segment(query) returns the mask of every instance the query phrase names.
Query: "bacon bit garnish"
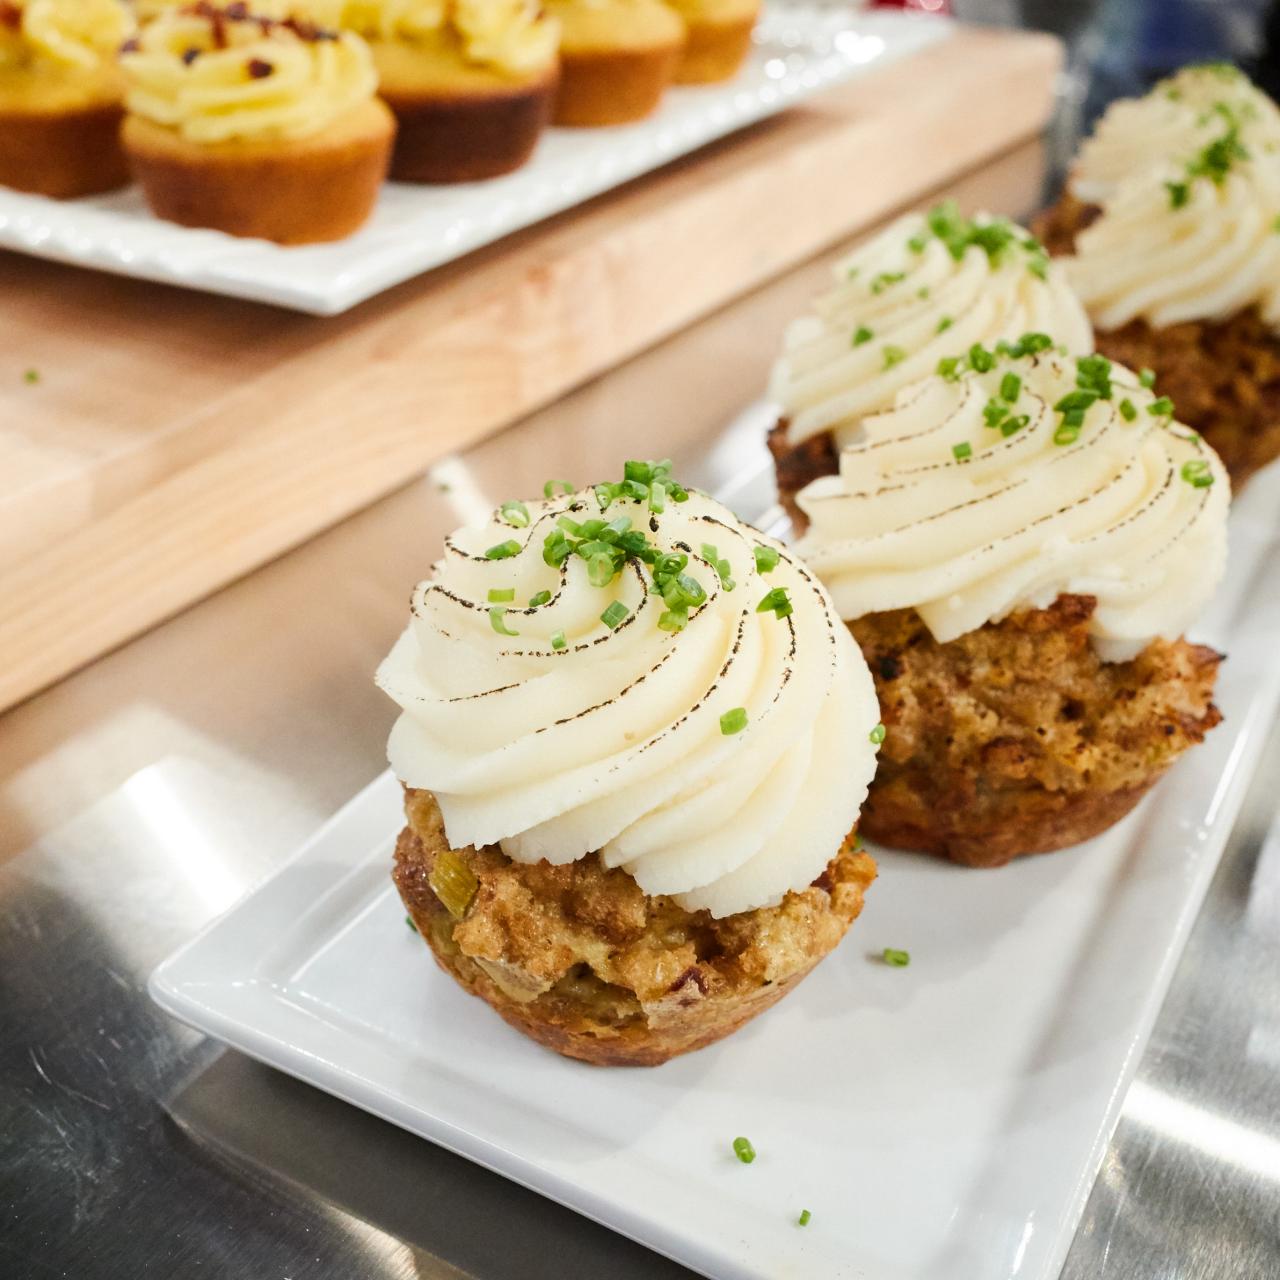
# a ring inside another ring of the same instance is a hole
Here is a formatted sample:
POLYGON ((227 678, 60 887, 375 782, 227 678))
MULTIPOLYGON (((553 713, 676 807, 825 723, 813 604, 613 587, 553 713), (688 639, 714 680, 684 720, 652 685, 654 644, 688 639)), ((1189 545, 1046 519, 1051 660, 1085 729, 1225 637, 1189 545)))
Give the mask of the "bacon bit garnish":
POLYGON ((5 0, 0 0, 0 24, 15 30, 20 29, 22 20, 22 11, 18 6, 5 0))
POLYGON ((197 48, 192 47, 185 50, 182 56, 182 60, 184 64, 190 66, 200 55, 201 51, 197 48))
POLYGON ((247 68, 249 76, 253 79, 263 79, 272 75, 274 70, 273 64, 263 59, 254 58, 248 61, 247 68))

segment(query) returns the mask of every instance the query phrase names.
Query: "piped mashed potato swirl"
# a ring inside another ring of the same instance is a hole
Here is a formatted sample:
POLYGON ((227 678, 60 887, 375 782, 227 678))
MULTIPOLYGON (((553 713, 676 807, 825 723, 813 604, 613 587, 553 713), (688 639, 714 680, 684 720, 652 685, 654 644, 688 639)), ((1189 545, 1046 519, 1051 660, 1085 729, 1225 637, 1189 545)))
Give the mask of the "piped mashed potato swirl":
POLYGON ((134 34, 136 25, 132 12, 122 0, 8 0, 0 8, 0 68, 40 65, 70 72, 95 72, 110 68, 121 45, 134 34))
POLYGON ((403 709, 389 740, 389 761, 403 782, 435 793, 452 847, 499 845, 515 861, 564 864, 598 852, 606 867, 624 867, 648 895, 672 895, 684 907, 721 917, 769 905, 813 882, 852 830, 876 764, 871 733, 880 716, 865 663, 816 578, 782 546, 738 521, 726 508, 697 493, 653 516, 642 500, 620 498, 601 515, 589 490, 528 506, 529 526, 513 528, 498 515, 485 527, 462 530, 447 541, 445 556, 412 595, 412 621, 378 671, 377 682, 403 709), (663 629, 664 600, 653 592, 650 570, 630 558, 608 586, 593 585, 587 561, 573 554, 556 568, 543 550, 562 518, 576 521, 626 519, 664 554, 689 556, 687 571, 706 591, 681 630, 663 629), (783 589, 792 612, 758 608, 767 593, 783 589), (778 563, 765 574, 757 567, 756 549, 778 563))
POLYGON ((275 21, 238 5, 222 7, 205 3, 167 13, 146 24, 121 61, 129 85, 125 104, 132 114, 175 130, 192 143, 211 145, 232 141, 288 140, 322 133, 332 122, 375 97, 377 78, 368 48, 360 38, 348 32, 339 33, 301 21, 275 21))
POLYGON ((1268 153, 1280 150, 1280 108, 1237 69, 1225 63, 1189 67, 1158 83, 1145 97, 1115 101, 1105 112, 1091 136, 1082 145, 1069 178, 1069 189, 1079 200, 1102 205, 1136 176, 1162 170, 1169 162, 1187 161, 1220 136, 1225 125, 1236 124, 1246 147, 1268 153))
POLYGON ((1129 371, 1093 356, 1093 380, 1082 376, 1080 363, 1050 351, 1028 358, 994 360, 987 371, 932 377, 902 392, 893 410, 866 421, 866 440, 843 450, 839 475, 816 480, 798 498, 811 523, 796 550, 826 583, 843 618, 914 607, 941 644, 1023 608, 1045 608, 1062 592, 1097 597, 1090 638, 1103 660, 1128 661, 1156 637, 1178 638, 1203 607, 1224 574, 1230 485, 1221 461, 1199 436, 1171 419, 1172 405, 1157 398, 1129 371), (1108 399, 1083 389, 1085 385, 1109 391, 1108 399))
POLYGON ((927 213, 908 214, 836 265, 834 287, 814 302, 811 313, 792 323, 772 376, 770 392, 788 423, 788 440, 793 446, 830 431, 839 447, 857 439, 862 419, 890 407, 899 391, 932 371, 941 357, 979 342, 990 345, 1032 330, 1047 332, 1075 354, 1093 351, 1091 326, 1060 265, 1051 261, 1029 232, 1005 219, 978 214, 973 220, 962 218, 954 205, 945 204, 927 213))

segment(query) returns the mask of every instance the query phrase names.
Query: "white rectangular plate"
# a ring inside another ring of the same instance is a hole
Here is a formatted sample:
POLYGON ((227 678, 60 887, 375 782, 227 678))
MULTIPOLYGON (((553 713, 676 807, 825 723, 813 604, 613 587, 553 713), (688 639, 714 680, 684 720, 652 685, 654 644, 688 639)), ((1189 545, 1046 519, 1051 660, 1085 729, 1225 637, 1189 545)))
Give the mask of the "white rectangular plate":
POLYGON ((671 90, 656 115, 636 125, 610 128, 548 130, 531 161, 516 173, 489 182, 444 186, 386 185, 373 218, 359 233, 333 244, 289 248, 171 224, 152 217, 137 189, 67 203, 0 188, 0 247, 82 266, 270 303, 317 314, 336 314, 394 285, 551 216, 799 102, 826 87, 925 48, 950 33, 945 19, 891 13, 861 14, 853 9, 779 3, 762 14, 750 60, 736 79, 725 85, 671 90))
POLYGON ((877 851, 882 874, 848 940, 790 998, 728 1041, 657 1069, 595 1069, 560 1058, 521 1037, 437 969, 420 939, 408 930, 388 873, 400 817, 398 784, 385 774, 341 811, 291 863, 154 973, 150 991, 166 1010, 229 1044, 521 1182, 718 1280, 1014 1280, 1052 1280, 1057 1274, 1174 967, 1241 803, 1280 694, 1274 639, 1280 631, 1280 467, 1247 491, 1232 515, 1232 569, 1198 635, 1228 652, 1218 700, 1227 718, 1134 815, 1107 835, 1076 849, 982 873, 924 857, 877 851), (886 945, 911 950, 910 968, 890 969, 874 959, 886 945), (750 1167, 735 1161, 729 1144, 745 1134, 760 1154, 750 1167))

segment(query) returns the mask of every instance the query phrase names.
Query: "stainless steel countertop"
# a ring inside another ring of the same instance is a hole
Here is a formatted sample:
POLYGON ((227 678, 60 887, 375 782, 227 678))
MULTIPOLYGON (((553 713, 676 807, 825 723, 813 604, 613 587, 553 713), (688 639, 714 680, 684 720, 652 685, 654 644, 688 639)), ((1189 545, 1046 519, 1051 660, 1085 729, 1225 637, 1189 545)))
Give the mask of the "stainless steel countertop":
MULTIPOLYGON (((515 1185, 184 1030, 149 1004, 143 984, 151 967, 285 858, 324 818, 380 771, 392 711, 369 677, 402 623, 408 591, 457 520, 557 473, 580 478, 613 472, 627 454, 672 455, 693 482, 722 492, 763 456, 758 420, 726 427, 757 395, 780 332, 825 272, 826 258, 790 274, 469 453, 0 719, 0 1277, 231 1277, 247 1280, 470 1276, 482 1280, 673 1277, 690 1273, 515 1185)), ((1064 1273, 1071 1280, 1247 1280, 1280 1276, 1280 827, 1272 827, 1280 765, 1277 733, 1215 882, 1142 1065, 1064 1273)), ((1039 151, 1028 147, 952 188, 965 200, 1019 213, 1035 202, 1040 178, 1039 151)), ((768 495, 758 488, 735 494, 744 511, 758 510, 768 495)))

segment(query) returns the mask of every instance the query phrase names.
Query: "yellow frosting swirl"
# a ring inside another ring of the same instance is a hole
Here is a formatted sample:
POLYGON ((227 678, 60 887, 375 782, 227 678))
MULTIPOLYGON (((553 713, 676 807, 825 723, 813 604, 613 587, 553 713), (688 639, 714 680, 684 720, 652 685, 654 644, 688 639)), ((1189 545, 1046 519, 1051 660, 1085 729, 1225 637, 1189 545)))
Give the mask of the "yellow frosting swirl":
POLYGON ((573 554, 557 569, 543 558, 548 533, 601 515, 590 490, 528 506, 529 525, 515 528, 501 520, 453 535, 431 577, 413 592, 411 623, 379 670, 378 683, 403 709, 389 742, 389 760, 400 779, 437 795, 451 846, 498 844, 516 861, 566 863, 597 852, 606 866, 623 866, 648 895, 671 894, 686 908, 724 916, 770 904, 816 879, 855 823, 876 763, 870 737, 880 713, 867 666, 818 581, 779 544, 743 524, 721 505, 697 493, 654 516, 643 499, 616 499, 601 517, 642 530, 659 553, 688 555, 686 574, 701 584, 706 597, 677 632, 658 625, 667 604, 654 592, 650 571, 633 558, 607 586, 593 585, 587 562, 573 554), (757 605, 781 588, 793 612, 782 617, 757 605), (761 572, 757 549, 778 562, 761 572), (514 543, 500 559, 485 556, 514 543))
POLYGON ((1078 593, 1098 599, 1090 625, 1092 642, 1104 660, 1129 660, 1155 637, 1176 638, 1204 606, 1224 573, 1230 484, 1220 460, 1198 435, 1170 419, 1169 408, 1122 366, 1109 366, 1109 399, 1081 394, 1080 363, 1054 354, 997 361, 991 371, 932 377, 901 393, 893 410, 865 421, 866 440, 843 450, 839 475, 819 479, 802 491, 798 501, 812 523, 796 550, 826 583, 843 618, 853 619, 875 612, 914 607, 939 642, 946 642, 1020 608, 1047 607, 1060 593, 1078 593), (1066 421, 1074 406, 1082 406, 1077 424, 1066 421))
POLYGON ((943 205, 928 213, 907 214, 835 266, 835 287, 812 303, 811 312, 791 325, 771 380, 771 394, 789 423, 788 436, 793 445, 830 431, 840 446, 857 438, 862 418, 889 408, 902 388, 934 370, 940 358, 979 342, 991 346, 1030 331, 1046 332, 1076 354, 1093 350, 1092 328, 1060 265, 1050 262, 1030 233, 1006 220, 979 213, 973 220, 962 218, 952 205, 943 205))
POLYGON ((1245 145, 1251 149, 1274 150, 1280 145, 1280 108, 1238 70, 1224 63, 1188 68, 1161 82, 1143 98, 1119 100, 1110 106, 1080 150, 1069 181, 1071 192, 1085 202, 1101 204, 1113 197, 1122 184, 1141 174, 1163 169, 1171 162, 1186 162, 1219 136, 1227 125, 1235 124, 1245 145))
POLYGON ((375 96, 377 79, 368 48, 358 36, 246 15, 240 8, 222 9, 207 4, 162 15, 144 27, 133 48, 121 57, 128 84, 126 103, 130 113, 176 130, 193 143, 214 144, 235 140, 286 140, 320 134, 331 122, 375 96))
POLYGON ((68 71, 97 71, 111 66, 120 47, 134 33, 136 26, 132 12, 122 0, 9 0, 0 16, 0 66, 18 66, 42 64, 68 71))

